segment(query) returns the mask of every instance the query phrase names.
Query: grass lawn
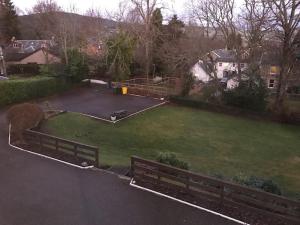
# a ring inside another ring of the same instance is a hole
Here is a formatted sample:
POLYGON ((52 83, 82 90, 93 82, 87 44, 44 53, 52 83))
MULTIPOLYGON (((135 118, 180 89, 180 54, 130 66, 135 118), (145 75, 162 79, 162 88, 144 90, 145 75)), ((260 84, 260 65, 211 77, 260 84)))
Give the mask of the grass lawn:
POLYGON ((247 176, 253 175, 272 179, 279 184, 286 195, 300 198, 300 127, 269 122, 256 121, 182 107, 172 106, 165 106, 144 113, 137 116, 113 125, 104 122, 98 121, 76 114, 67 113, 51 119, 43 125, 43 129, 54 135, 100 147, 100 163, 110 165, 129 165, 131 155, 136 155, 150 159, 154 159, 158 152, 175 152, 179 158, 190 163, 191 170, 207 174, 221 174, 227 177, 232 177, 241 174, 247 176))

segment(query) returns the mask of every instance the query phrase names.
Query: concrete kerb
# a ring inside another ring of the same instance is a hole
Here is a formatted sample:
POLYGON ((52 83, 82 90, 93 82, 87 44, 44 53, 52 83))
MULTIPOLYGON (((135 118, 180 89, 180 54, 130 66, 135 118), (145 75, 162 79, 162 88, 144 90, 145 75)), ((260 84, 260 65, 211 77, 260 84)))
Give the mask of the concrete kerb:
POLYGON ((220 213, 216 212, 212 210, 207 209, 185 201, 172 197, 165 194, 163 194, 159 192, 154 191, 150 189, 142 187, 136 184, 133 178, 132 178, 130 183, 130 187, 131 186, 138 189, 152 193, 161 197, 167 198, 172 200, 195 208, 221 217, 235 222, 239 224, 246 225, 251 225, 249 224, 244 222, 233 218, 220 213))
POLYGON ((103 118, 95 116, 93 116, 89 114, 82 113, 70 111, 68 111, 66 112, 74 113, 91 118, 98 120, 99 120, 110 123, 115 124, 121 121, 137 115, 146 111, 156 108, 165 104, 169 102, 165 101, 161 103, 147 108, 131 114, 125 117, 115 121, 113 121, 103 118))

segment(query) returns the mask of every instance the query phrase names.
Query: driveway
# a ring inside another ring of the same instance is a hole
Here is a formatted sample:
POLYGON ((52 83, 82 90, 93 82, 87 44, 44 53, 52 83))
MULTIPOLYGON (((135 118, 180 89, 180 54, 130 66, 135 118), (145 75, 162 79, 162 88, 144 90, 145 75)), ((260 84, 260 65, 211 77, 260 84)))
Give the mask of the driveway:
MULTIPOLYGON (((115 175, 100 171, 92 170, 83 170, 72 167, 50 160, 12 149, 7 145, 7 126, 5 122, 5 112, 0 110, 0 225, 7 225, 111 225, 179 225, 183 224, 204 225, 229 225, 238 224, 221 217, 151 194, 129 186, 129 181, 120 179, 115 175)), ((74 97, 69 95, 63 95, 51 100, 62 105, 73 112, 75 108, 85 109, 79 106, 86 105, 88 94, 78 94, 74 97), (82 99, 82 103, 77 99, 82 99)), ((92 105, 99 99, 91 99, 92 105)), ((98 98, 97 93, 94 98, 98 98)))
POLYGON ((130 114, 161 104, 165 102, 158 99, 154 99, 150 97, 139 97, 128 95, 114 95, 110 89, 98 87, 84 88, 80 88, 65 93, 57 97, 48 98, 47 101, 50 102, 51 106, 56 109, 65 110, 74 112, 78 112, 106 119, 109 119, 112 112, 122 110, 126 110, 130 114))

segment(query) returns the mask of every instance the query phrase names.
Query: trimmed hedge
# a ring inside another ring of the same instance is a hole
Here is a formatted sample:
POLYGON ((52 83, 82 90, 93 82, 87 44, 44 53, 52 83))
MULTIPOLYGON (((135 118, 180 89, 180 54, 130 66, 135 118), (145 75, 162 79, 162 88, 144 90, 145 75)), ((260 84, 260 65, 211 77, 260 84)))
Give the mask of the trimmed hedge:
POLYGON ((63 91, 68 89, 72 86, 63 79, 59 79, 51 77, 33 77, 35 78, 26 79, 8 80, 0 81, 0 106, 2 106, 21 102, 37 98, 43 97, 63 91))
POLYGON ((229 106, 218 104, 211 103, 199 100, 192 99, 188 97, 175 96, 171 96, 170 99, 171 102, 181 105, 189 107, 201 109, 208 110, 216 112, 227 113, 236 115, 241 114, 250 114, 258 116, 265 114, 261 112, 249 111, 249 110, 236 107, 229 106))
POLYGON ((279 122, 292 124, 296 125, 300 125, 300 118, 298 114, 293 114, 288 116, 288 117, 280 115, 273 114, 272 112, 266 111, 262 112, 258 111, 253 111, 246 109, 230 106, 218 104, 215 104, 198 100, 192 99, 188 97, 175 96, 171 96, 170 99, 171 102, 180 105, 193 108, 201 109, 214 112, 228 114, 228 115, 239 116, 245 117, 253 119, 260 119, 279 122))

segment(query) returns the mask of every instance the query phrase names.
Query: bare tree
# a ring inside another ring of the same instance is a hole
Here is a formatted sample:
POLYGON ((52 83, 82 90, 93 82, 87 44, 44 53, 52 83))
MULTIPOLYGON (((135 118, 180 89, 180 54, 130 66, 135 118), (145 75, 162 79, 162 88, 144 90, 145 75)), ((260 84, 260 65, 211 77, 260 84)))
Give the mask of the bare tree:
POLYGON ((149 77, 151 62, 152 60, 151 51, 153 39, 151 31, 152 21, 152 17, 154 12, 156 8, 161 6, 161 2, 158 0, 131 0, 131 2, 134 8, 134 11, 137 13, 141 20, 143 27, 143 32, 139 34, 142 39, 145 47, 145 71, 147 78, 149 77))
POLYGON ((249 51, 249 55, 248 57, 249 61, 257 61, 257 60, 261 53, 265 36, 271 29, 269 21, 270 11, 263 1, 251 0, 244 0, 244 4, 242 10, 239 21, 239 26, 247 43, 247 46, 249 51))
POLYGON ((297 48, 296 40, 297 32, 299 32, 300 16, 300 0, 265 0, 265 2, 269 8, 272 14, 271 22, 273 23, 275 33, 280 42, 280 52, 281 56, 280 61, 281 70, 280 71, 276 97, 274 108, 279 113, 283 108, 284 101, 286 96, 286 92, 289 78, 293 71, 296 61, 296 46, 297 48))

